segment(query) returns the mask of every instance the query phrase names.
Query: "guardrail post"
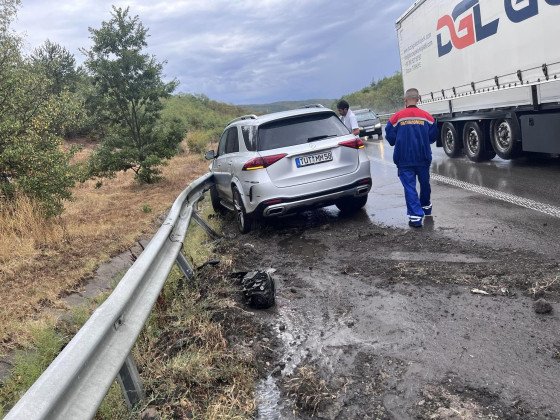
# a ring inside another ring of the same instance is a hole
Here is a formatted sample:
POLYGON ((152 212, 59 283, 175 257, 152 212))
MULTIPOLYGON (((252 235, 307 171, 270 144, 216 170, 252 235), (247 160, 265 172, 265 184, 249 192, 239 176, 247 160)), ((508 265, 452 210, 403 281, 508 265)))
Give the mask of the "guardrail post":
POLYGON ((176 262, 179 267, 186 278, 190 280, 194 278, 194 271, 188 261, 182 253, 180 250, 177 255, 176 262))
POLYGON ((193 211, 192 217, 205 232, 213 239, 219 239, 221 236, 210 227, 200 216, 196 211, 193 211))
POLYGON ((128 408, 131 409, 144 398, 144 393, 140 377, 134 361, 131 354, 129 354, 119 372, 117 379, 121 387, 128 408))

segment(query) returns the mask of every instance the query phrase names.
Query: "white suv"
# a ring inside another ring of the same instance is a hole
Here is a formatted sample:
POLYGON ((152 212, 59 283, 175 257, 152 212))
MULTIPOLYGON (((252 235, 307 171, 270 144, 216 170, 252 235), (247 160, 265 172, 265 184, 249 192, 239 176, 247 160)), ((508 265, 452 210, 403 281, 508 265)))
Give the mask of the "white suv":
POLYGON ((335 204, 343 212, 356 211, 365 206, 372 183, 369 160, 365 152, 362 140, 352 135, 332 110, 317 106, 259 116, 249 115, 238 118, 229 123, 222 134, 217 151, 207 151, 206 158, 212 161, 211 168, 215 182, 210 191, 213 208, 216 212, 235 211, 239 230, 244 234, 250 231, 253 219, 264 217, 277 217, 305 209, 335 204))

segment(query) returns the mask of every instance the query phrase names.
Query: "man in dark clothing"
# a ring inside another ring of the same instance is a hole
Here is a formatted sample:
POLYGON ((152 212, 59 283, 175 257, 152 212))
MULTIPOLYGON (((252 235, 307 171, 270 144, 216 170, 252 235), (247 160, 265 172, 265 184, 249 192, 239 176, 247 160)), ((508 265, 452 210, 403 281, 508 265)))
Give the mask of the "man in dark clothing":
POLYGON ((408 89, 405 94, 405 104, 406 108, 394 114, 386 125, 386 138, 390 145, 395 147, 393 156, 393 160, 398 169, 398 175, 403 185, 409 219, 409 225, 413 227, 422 227, 423 217, 432 215, 432 205, 430 199, 431 194, 429 169, 432 161, 432 154, 430 145, 436 141, 438 134, 437 124, 431 115, 417 107, 420 96, 417 89, 408 89), (420 185, 420 195, 419 197, 416 187, 417 178, 420 185))

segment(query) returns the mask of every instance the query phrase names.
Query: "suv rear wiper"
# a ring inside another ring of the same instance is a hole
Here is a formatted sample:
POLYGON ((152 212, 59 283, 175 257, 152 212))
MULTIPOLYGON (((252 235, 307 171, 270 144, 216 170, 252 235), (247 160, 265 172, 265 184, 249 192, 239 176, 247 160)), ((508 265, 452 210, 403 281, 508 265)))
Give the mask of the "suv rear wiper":
POLYGON ((331 135, 322 135, 308 138, 307 142, 312 142, 325 139, 328 138, 337 137, 337 135, 335 134, 331 135))

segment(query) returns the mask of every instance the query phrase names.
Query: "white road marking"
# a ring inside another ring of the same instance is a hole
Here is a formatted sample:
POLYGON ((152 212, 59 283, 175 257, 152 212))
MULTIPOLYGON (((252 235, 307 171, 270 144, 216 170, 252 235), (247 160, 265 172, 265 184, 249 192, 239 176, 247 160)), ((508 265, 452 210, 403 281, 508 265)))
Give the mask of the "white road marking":
MULTIPOLYGON (((431 179, 449 185, 490 197, 502 201, 539 212, 553 217, 560 218, 560 207, 550 205, 533 200, 487 188, 434 173, 430 174, 431 179)), ((370 157, 370 160, 384 164, 394 166, 392 162, 385 161, 381 159, 370 157)))

